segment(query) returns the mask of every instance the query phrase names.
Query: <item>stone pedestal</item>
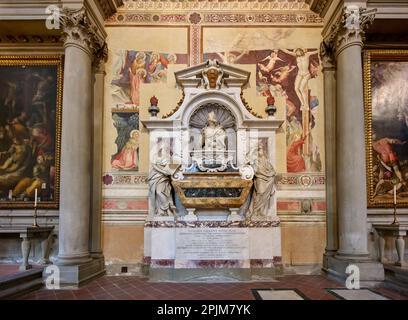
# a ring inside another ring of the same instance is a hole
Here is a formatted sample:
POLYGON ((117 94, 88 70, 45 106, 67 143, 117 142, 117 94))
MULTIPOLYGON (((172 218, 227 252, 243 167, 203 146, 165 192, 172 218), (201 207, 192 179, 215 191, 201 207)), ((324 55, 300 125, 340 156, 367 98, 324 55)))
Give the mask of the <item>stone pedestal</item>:
POLYGON ((249 280, 261 277, 271 278, 282 273, 281 256, 281 239, 279 222, 261 222, 257 223, 216 221, 205 221, 189 222, 177 221, 172 228, 170 223, 151 222, 145 225, 145 241, 145 253, 150 255, 145 257, 146 264, 149 264, 149 279, 156 281, 188 281, 197 280, 216 281, 222 279, 229 281, 234 280, 238 281, 249 280))

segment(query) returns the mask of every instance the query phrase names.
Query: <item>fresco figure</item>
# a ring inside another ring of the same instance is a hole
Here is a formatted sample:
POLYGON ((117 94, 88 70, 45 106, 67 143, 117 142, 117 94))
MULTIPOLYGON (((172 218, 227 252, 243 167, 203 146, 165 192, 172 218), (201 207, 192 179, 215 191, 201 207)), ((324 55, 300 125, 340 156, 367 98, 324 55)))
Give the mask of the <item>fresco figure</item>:
POLYGON ((112 162, 112 168, 126 170, 138 170, 138 162, 139 142, 139 138, 140 134, 139 130, 134 130, 130 132, 130 137, 129 139, 121 151, 114 159, 112 162))
POLYGON ((269 55, 260 62, 267 61, 268 61, 267 65, 265 66, 264 64, 260 63, 257 64, 261 71, 262 70, 264 72, 271 72, 274 68, 275 65, 277 61, 283 61, 281 62, 285 61, 278 57, 278 49, 277 51, 276 49, 272 51, 270 55, 269 55))
POLYGON ((318 53, 318 50, 308 52, 306 49, 297 48, 293 52, 285 49, 281 49, 283 52, 296 58, 298 70, 295 81, 295 90, 301 103, 301 110, 308 110, 308 93, 307 95, 308 82, 312 76, 310 72, 310 56, 318 53))
POLYGON ((306 166, 304 157, 301 154, 301 150, 304 143, 305 143, 306 137, 301 138, 298 134, 293 139, 293 141, 289 147, 288 146, 287 157, 287 172, 289 173, 293 173, 302 172, 306 170, 306 166))

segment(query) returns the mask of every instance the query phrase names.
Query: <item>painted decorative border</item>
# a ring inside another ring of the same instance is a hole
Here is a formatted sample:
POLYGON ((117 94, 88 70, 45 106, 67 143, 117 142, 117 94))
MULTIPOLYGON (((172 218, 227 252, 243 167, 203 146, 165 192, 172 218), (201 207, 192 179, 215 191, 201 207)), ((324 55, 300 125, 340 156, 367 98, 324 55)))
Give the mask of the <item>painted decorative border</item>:
POLYGON ((279 174, 276 182, 278 186, 300 186, 305 187, 320 186, 324 186, 325 184, 325 175, 321 174, 313 175, 315 174, 309 174, 305 173, 307 174, 279 174))
MULTIPOLYGON (((364 112, 365 116, 366 164, 367 202, 368 208, 388 208, 393 207, 393 201, 377 200, 374 197, 373 165, 372 144, 372 99, 371 76, 371 65, 373 61, 408 61, 408 50, 366 50, 364 53, 364 58, 363 62, 364 66, 364 92, 365 108, 364 112)), ((400 207, 408 207, 408 200, 403 201, 399 200, 397 206, 400 207)))
POLYGON ((159 1, 149 0, 130 0, 125 2, 123 6, 118 10, 123 11, 132 11, 136 10, 141 11, 177 11, 179 12, 195 10, 206 11, 246 11, 250 10, 269 11, 288 11, 309 10, 309 5, 304 1, 300 0, 296 1, 286 0, 271 0, 267 1, 257 0, 215 0, 211 1, 197 0, 163 0, 159 1))
POLYGON ((215 11, 202 13, 195 12, 187 13, 183 13, 137 12, 118 12, 105 21, 106 26, 131 25, 144 25, 148 24, 161 25, 166 25, 170 24, 177 25, 183 25, 190 24, 195 25, 242 24, 252 24, 255 28, 257 24, 276 25, 321 26, 323 21, 318 15, 309 11, 287 12, 271 12, 267 13, 263 12, 254 13, 236 12, 223 12, 215 11))
MULTIPOLYGON (((55 175, 54 198, 52 201, 38 201, 38 209, 59 209, 60 185, 60 167, 61 145, 61 134, 62 112, 62 99, 63 77, 63 55, 25 55, 23 56, 0 56, 0 66, 57 66, 57 81, 56 104, 56 111, 55 118, 56 116, 55 131, 55 175)), ((25 209, 34 207, 33 201, 0 201, 0 209, 25 209)))
POLYGON ((144 227, 157 228, 212 228, 265 228, 276 227, 280 226, 280 221, 276 220, 277 221, 237 221, 233 222, 219 221, 190 221, 192 222, 184 221, 146 221, 144 227))
MULTIPOLYGON (((324 186, 325 184, 325 176, 321 174, 313 175, 315 174, 278 174, 277 180, 276 182, 278 186, 299 186, 303 187, 324 186)), ((107 172, 103 175, 102 179, 105 186, 122 185, 141 185, 147 184, 147 179, 148 177, 146 173, 125 173, 107 172)))
POLYGON ((148 175, 146 174, 134 173, 125 173, 127 174, 110 172, 109 173, 105 173, 102 178, 103 183, 105 187, 109 186, 118 185, 146 185, 147 183, 148 175))

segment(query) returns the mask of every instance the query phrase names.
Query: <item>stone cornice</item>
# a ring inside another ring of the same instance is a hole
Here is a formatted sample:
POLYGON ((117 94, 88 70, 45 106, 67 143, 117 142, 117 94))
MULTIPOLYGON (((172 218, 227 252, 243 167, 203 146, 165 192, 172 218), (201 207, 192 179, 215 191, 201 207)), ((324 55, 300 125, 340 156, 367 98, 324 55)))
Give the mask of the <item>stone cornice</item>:
POLYGON ((95 0, 96 3, 100 9, 100 10, 103 15, 104 19, 106 19, 114 14, 117 10, 117 8, 123 5, 123 0, 95 0))
POLYGON ((330 6, 334 0, 306 0, 307 4, 310 6, 310 10, 318 14, 320 15, 318 16, 324 17, 325 14, 328 10, 330 6))
POLYGON ((329 33, 322 42, 320 50, 320 55, 322 60, 335 61, 335 56, 337 55, 345 48, 349 45, 355 44, 362 45, 364 40, 364 32, 373 21, 375 16, 376 10, 363 8, 352 5, 343 7, 341 14, 335 23, 332 25, 329 33))

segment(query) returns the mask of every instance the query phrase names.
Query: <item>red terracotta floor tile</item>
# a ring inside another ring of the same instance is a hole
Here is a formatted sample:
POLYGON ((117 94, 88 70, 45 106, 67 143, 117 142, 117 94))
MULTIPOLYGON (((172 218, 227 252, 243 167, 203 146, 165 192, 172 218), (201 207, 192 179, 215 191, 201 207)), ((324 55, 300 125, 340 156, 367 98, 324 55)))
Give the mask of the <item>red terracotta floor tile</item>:
MULTIPOLYGON (((324 300, 336 300, 337 298, 326 290, 328 288, 335 288, 342 287, 342 285, 329 279, 322 275, 291 275, 278 278, 278 282, 269 282, 265 281, 255 282, 213 283, 191 283, 149 282, 147 278, 131 276, 106 276, 99 278, 79 289, 75 290, 64 290, 56 291, 43 289, 26 295, 19 299, 68 299, 89 300, 93 299, 106 300, 112 299, 121 300, 230 300, 251 300, 255 299, 251 289, 268 289, 272 288, 289 289, 297 289, 309 299, 324 300)), ((408 297, 389 289, 383 288, 377 288, 378 292, 383 294, 393 299, 408 299, 408 297)))

